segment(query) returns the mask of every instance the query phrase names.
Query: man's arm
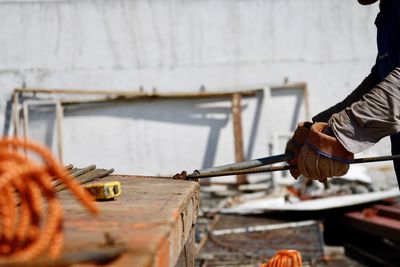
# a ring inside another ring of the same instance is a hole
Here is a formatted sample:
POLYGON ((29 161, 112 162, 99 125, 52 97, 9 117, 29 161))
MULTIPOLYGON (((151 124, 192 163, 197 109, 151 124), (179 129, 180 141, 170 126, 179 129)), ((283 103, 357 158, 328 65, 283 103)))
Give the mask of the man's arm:
POLYGON ((355 102, 359 101, 362 97, 365 94, 375 87, 378 82, 377 74, 375 65, 371 71, 371 72, 353 92, 349 95, 341 102, 318 114, 312 118, 313 122, 328 122, 332 115, 339 112, 348 107, 355 102))
POLYGON ((359 100, 355 102, 350 106, 339 112, 332 115, 328 122, 328 124, 332 129, 336 137, 347 150, 353 153, 358 153, 370 147, 376 143, 382 138, 400 132, 400 66, 391 72, 384 80, 374 87, 359 100))
POLYGON ((341 111, 333 114, 327 123, 315 123, 313 124, 297 158, 298 173, 310 178, 325 181, 328 177, 344 175, 347 171, 354 153, 360 152, 373 145, 385 136, 392 135, 400 132, 400 66, 394 70, 381 82, 364 95, 360 99, 341 111))

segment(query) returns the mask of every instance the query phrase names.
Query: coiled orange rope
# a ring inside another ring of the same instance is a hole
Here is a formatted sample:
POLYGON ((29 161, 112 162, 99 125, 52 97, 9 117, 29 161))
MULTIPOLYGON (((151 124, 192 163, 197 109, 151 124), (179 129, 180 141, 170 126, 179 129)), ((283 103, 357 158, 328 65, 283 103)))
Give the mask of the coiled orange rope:
POLYGON ((60 179, 79 201, 93 213, 97 213, 98 209, 91 197, 68 173, 53 157, 48 149, 40 145, 25 140, 4 138, 0 140, 0 260, 9 260, 21 262, 27 261, 44 254, 47 250, 50 257, 54 258, 58 256, 62 248, 63 238, 62 228, 63 216, 62 208, 52 185, 53 179, 60 179), (35 155, 35 161, 28 158, 23 151, 35 155))
POLYGON ((263 264, 259 267, 302 267, 302 260, 301 255, 298 251, 294 250, 281 250, 276 253, 276 255, 269 260, 268 263, 263 264))

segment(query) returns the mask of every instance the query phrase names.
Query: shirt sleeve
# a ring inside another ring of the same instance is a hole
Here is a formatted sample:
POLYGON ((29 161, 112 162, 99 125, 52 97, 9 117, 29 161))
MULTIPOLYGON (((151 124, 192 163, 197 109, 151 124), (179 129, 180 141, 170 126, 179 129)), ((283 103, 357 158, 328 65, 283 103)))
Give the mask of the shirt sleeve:
POLYGON ((355 102, 361 99, 363 95, 370 91, 378 83, 378 79, 377 68, 375 65, 371 70, 371 72, 361 83, 355 90, 342 101, 324 111, 321 112, 312 118, 313 122, 328 122, 332 115, 341 111, 355 102))
POLYGON ((361 99, 355 102, 348 107, 341 111, 332 115, 328 122, 334 133, 337 138, 347 150, 353 153, 358 153, 370 147, 375 144, 381 139, 386 136, 392 135, 400 132, 400 66, 391 72, 386 78, 367 93, 363 95, 361 99))

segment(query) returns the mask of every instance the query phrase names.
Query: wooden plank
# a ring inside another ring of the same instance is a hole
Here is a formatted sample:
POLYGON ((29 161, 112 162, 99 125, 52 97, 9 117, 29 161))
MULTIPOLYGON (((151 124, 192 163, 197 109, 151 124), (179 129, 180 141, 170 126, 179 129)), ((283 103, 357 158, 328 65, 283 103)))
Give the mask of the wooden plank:
MULTIPOLYGON (((242 123, 241 116, 241 102, 242 96, 239 94, 233 94, 232 99, 232 111, 234 134, 235 157, 236 162, 241 162, 245 160, 244 156, 243 143, 242 123)), ((243 175, 237 175, 237 184, 242 185, 240 184, 245 184, 247 183, 247 179, 246 175, 241 174, 243 175)))
POLYGON ((63 94, 98 95, 117 96, 131 98, 184 98, 182 99, 191 98, 211 98, 230 97, 234 94, 239 94, 245 97, 253 97, 257 95, 257 93, 263 90, 260 88, 243 90, 239 91, 211 91, 189 92, 158 92, 128 91, 106 90, 93 90, 71 89, 55 89, 33 88, 16 88, 13 93, 32 93, 39 94, 37 93, 48 94, 63 94))
POLYGON ((194 266, 195 262, 195 254, 193 254, 195 250, 195 227, 193 226, 190 232, 189 238, 186 243, 183 249, 182 250, 177 263, 175 267, 189 267, 194 266))
MULTIPOLYGON (((64 252, 70 252, 83 251, 108 246, 124 246, 129 250, 121 257, 109 265, 112 266, 146 266, 162 267, 175 266, 184 247, 192 237, 193 233, 192 229, 196 222, 199 204, 199 187, 197 182, 130 176, 112 175, 100 181, 120 181, 122 185, 122 195, 112 201, 98 202, 102 213, 98 216, 90 216, 67 192, 60 194, 65 212, 65 243, 64 252)), ((186 250, 194 250, 194 246, 187 246, 186 250)), ((194 251, 190 251, 190 255, 194 256, 194 251)), ((194 264, 194 260, 187 259, 194 264)))

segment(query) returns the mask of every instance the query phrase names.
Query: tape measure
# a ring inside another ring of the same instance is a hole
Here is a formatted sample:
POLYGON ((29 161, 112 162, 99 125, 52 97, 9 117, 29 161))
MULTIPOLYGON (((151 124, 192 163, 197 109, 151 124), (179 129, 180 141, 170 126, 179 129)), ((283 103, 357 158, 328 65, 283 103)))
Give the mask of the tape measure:
POLYGON ((112 182, 100 183, 97 183, 91 184, 84 187, 92 196, 95 200, 111 200, 118 196, 122 194, 121 186, 120 182, 116 181, 112 182))

